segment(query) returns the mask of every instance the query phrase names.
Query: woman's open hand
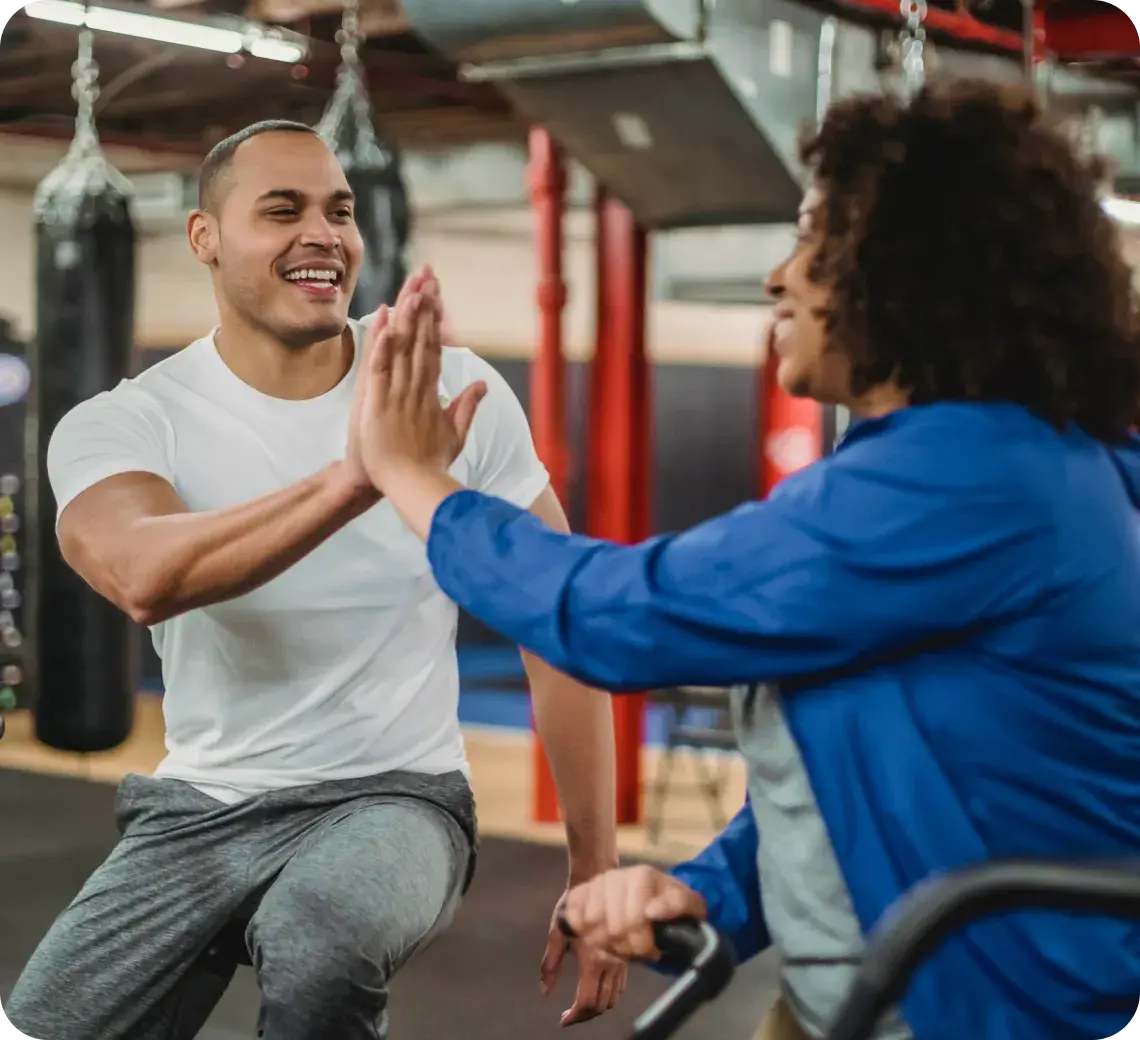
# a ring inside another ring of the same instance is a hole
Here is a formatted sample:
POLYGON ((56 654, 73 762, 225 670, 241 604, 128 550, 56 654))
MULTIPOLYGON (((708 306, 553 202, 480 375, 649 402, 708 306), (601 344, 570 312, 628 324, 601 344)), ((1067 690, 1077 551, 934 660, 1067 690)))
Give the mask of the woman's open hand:
POLYGON ((440 379, 442 362, 441 315, 436 299, 414 292, 399 302, 395 311, 386 311, 378 318, 362 378, 366 381, 359 417, 359 460, 376 489, 387 495, 386 485, 399 473, 411 471, 445 472, 462 450, 478 405, 488 389, 481 381, 466 388, 445 409, 440 399, 440 379))

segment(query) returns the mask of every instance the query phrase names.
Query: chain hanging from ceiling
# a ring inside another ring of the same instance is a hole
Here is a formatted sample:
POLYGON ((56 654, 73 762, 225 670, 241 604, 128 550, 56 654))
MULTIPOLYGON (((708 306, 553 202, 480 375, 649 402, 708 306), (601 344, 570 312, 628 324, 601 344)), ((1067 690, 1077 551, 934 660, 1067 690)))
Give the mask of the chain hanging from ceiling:
POLYGON ((927 0, 901 0, 900 9, 904 22, 899 41, 901 62, 906 92, 911 96, 917 94, 925 86, 926 70, 926 42, 925 21, 928 9, 927 0))
POLYGON ((337 156, 355 195, 356 222, 365 244, 365 256, 349 311, 353 317, 361 317, 375 311, 383 303, 393 304, 406 275, 405 251, 410 232, 410 208, 398 153, 376 131, 363 58, 364 38, 360 28, 359 0, 346 0, 337 39, 340 45, 341 61, 333 94, 316 130, 337 156))
POLYGON ((357 138, 356 147, 379 148, 372 120, 372 112, 360 55, 363 39, 359 26, 359 11, 358 0, 346 0, 342 15, 342 25, 336 36, 340 49, 341 61, 337 74, 337 85, 332 98, 316 129, 323 139, 336 149, 341 143, 341 129, 347 124, 353 124, 357 138))
POLYGON ((77 61, 72 66, 73 79, 72 94, 77 103, 75 142, 81 142, 82 147, 87 148, 99 145, 94 118, 95 106, 100 93, 98 84, 99 68, 94 58, 93 45, 93 35, 90 29, 85 28, 79 33, 77 61))

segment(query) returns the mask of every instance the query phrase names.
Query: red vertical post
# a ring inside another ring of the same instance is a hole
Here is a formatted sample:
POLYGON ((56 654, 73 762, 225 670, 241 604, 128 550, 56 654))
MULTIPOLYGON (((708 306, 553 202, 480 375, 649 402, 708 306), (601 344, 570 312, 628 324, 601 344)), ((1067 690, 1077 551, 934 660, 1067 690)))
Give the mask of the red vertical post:
MULTIPOLYGON (((599 188, 595 201, 597 264, 597 342, 590 373, 589 441, 587 459, 587 528, 591 535, 626 544, 642 540, 650 535, 650 375, 645 346, 647 273, 647 237, 626 207, 599 188)), ((644 694, 625 694, 613 699, 617 760, 617 817, 620 824, 637 823, 641 814, 641 753, 645 699, 644 694)))
POLYGON ((767 497, 779 481, 819 459, 822 455, 823 427, 822 407, 811 399, 793 397, 780 387, 777 378, 778 358, 769 353, 758 372, 758 405, 758 481, 761 498, 767 497))
MULTIPOLYGON (((529 136, 529 183, 533 210, 538 281, 539 342, 530 367, 530 419, 537 452, 550 474, 552 488, 565 508, 569 492, 569 453, 566 441, 565 414, 565 360, 563 354, 563 316, 567 295, 563 274, 563 223, 566 181, 565 167, 560 151, 547 130, 533 126, 529 136)), ((557 793, 549 763, 536 733, 533 740, 534 774, 531 817, 537 822, 556 822, 560 816, 557 793)))

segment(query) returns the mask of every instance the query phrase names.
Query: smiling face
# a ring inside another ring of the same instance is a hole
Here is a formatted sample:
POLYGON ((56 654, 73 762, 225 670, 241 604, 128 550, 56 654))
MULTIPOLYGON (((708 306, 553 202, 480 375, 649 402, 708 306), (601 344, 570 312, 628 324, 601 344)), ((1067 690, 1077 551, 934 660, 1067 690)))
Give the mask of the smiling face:
POLYGON ((296 132, 266 132, 242 142, 219 177, 208 209, 196 211, 190 218, 190 238, 197 258, 211 267, 221 317, 270 334, 286 347, 304 348, 342 334, 364 251, 354 217, 353 196, 343 172, 333 153, 316 135, 296 132))
POLYGON ((775 301, 772 321, 767 331, 769 357, 778 358, 777 381, 787 393, 799 397, 809 397, 826 404, 848 404, 851 366, 845 355, 829 348, 826 317, 831 298, 830 288, 811 279, 812 271, 822 240, 822 234, 815 224, 814 214, 823 200, 819 191, 813 187, 806 193, 800 208, 796 246, 791 255, 772 272, 765 288, 775 301))

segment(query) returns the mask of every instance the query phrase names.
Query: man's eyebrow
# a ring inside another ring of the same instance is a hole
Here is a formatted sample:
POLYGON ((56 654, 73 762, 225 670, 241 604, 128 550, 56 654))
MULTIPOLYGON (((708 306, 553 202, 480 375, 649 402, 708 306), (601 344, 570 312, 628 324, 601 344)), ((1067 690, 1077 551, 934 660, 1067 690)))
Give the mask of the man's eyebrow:
MULTIPOLYGON (((281 199, 289 201, 295 204, 299 204, 304 201, 306 197, 305 193, 296 189, 276 188, 264 193, 256 199, 259 203, 276 199, 281 199)), ((338 189, 332 193, 331 200, 337 202, 354 201, 354 193, 348 189, 338 189)))

